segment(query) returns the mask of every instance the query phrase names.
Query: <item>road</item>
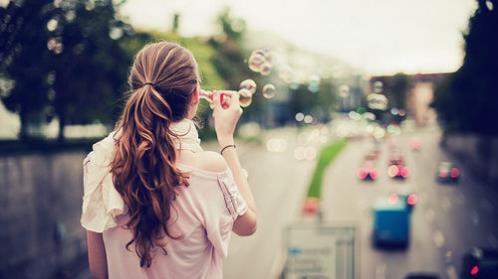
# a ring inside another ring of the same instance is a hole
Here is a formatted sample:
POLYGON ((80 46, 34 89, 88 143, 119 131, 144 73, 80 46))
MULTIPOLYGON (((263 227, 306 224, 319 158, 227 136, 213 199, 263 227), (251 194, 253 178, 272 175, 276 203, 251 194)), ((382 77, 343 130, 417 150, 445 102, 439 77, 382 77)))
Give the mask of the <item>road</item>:
MULTIPOLYGON (((359 278, 374 279, 398 279, 412 271, 430 271, 439 273, 444 278, 453 279, 459 276, 462 254, 473 246, 485 246, 498 247, 498 206, 494 203, 498 198, 496 191, 474 178, 462 167, 462 178, 459 185, 439 185, 435 180, 435 173, 439 162, 448 158, 438 145, 439 133, 433 132, 419 132, 401 136, 397 140, 405 155, 411 176, 405 181, 395 181, 387 177, 387 147, 384 143, 378 162, 379 179, 372 183, 360 182, 355 175, 364 155, 372 145, 369 141, 351 141, 328 169, 324 179, 322 206, 325 222, 335 223, 344 222, 357 224, 360 237, 359 278), (411 244, 407 250, 376 251, 369 243, 372 227, 371 206, 376 199, 399 189, 408 187, 416 191, 419 201, 412 215, 411 244), (408 151, 408 140, 413 137, 420 139, 424 143, 420 152, 408 151)), ((316 160, 296 160, 294 154, 295 146, 304 146, 294 129, 279 129, 265 132, 262 145, 240 143, 240 153, 243 166, 249 172, 249 181, 258 206, 258 230, 253 236, 247 237, 232 236, 228 257, 224 262, 224 279, 277 278, 283 264, 282 231, 288 224, 302 221, 300 211, 316 160), (286 147, 278 152, 269 152, 264 144, 270 139, 280 139, 285 141, 286 147)), ((208 149, 217 150, 217 145, 209 145, 208 149)))
POLYGON ((372 183, 359 181, 355 175, 364 155, 371 146, 369 140, 350 142, 329 169, 324 179, 324 185, 322 205, 325 221, 333 223, 346 221, 357 224, 360 234, 360 278, 389 279, 403 278, 408 272, 417 271, 437 272, 443 278, 453 279, 458 277, 461 267, 461 257, 469 249, 474 246, 498 247, 498 221, 497 217, 498 209, 496 203, 498 196, 495 189, 477 180, 462 167, 462 177, 459 185, 439 185, 435 178, 438 162, 449 159, 439 146, 439 133, 436 131, 407 134, 395 139, 403 151, 410 171, 410 177, 405 181, 395 181, 387 177, 387 145, 383 143, 378 163, 379 179, 372 183), (414 189, 418 196, 419 201, 412 214, 411 227, 411 242, 407 250, 378 250, 373 248, 370 241, 372 226, 371 206, 377 198, 406 187, 414 189), (420 152, 411 152, 408 147, 408 140, 414 136, 424 143, 420 152))
POLYGON ((276 278, 282 267, 282 236, 283 228, 300 216, 300 211, 307 189, 314 164, 313 160, 308 161, 304 160, 299 161, 294 158, 293 151, 297 144, 296 129, 279 129, 265 134, 264 142, 270 139, 280 139, 285 140, 287 146, 279 152, 268 152, 266 148, 259 146, 245 146, 241 153, 241 160, 243 167, 249 172, 249 182, 256 200, 258 212, 258 228, 256 233, 249 237, 239 237, 233 235, 229 250, 229 255, 224 264, 224 279, 235 279, 276 278))

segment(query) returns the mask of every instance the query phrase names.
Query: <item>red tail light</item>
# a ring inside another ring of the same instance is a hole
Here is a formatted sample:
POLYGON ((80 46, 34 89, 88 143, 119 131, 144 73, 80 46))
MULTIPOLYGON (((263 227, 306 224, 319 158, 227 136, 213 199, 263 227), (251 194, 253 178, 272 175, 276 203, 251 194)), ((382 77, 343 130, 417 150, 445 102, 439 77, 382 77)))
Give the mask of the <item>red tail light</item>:
POLYGON ((306 214, 314 214, 318 212, 319 206, 319 200, 315 198, 307 198, 305 201, 303 208, 303 212, 306 214))
POLYGON ((371 170, 370 173, 370 175, 373 180, 377 179, 378 175, 376 170, 371 170))
POLYGON ((364 179, 366 177, 367 173, 364 169, 360 169, 358 172, 358 178, 360 179, 364 179))
POLYGON ((452 178, 457 178, 459 175, 459 170, 456 168, 452 168, 450 174, 452 178))
POLYGON ((388 171, 388 176, 392 178, 393 177, 394 177, 398 174, 399 170, 398 166, 394 165, 390 165, 392 166, 389 166, 388 171))
POLYGON ((403 177, 404 178, 406 178, 408 175, 408 168, 404 167, 400 167, 398 168, 399 170, 399 175, 403 177))
POLYGON ((470 271, 470 275, 475 276, 477 275, 479 271, 479 267, 476 265, 474 265, 470 271))
POLYGON ((417 198, 415 194, 410 194, 407 199, 407 203, 412 206, 416 205, 417 201, 417 198))

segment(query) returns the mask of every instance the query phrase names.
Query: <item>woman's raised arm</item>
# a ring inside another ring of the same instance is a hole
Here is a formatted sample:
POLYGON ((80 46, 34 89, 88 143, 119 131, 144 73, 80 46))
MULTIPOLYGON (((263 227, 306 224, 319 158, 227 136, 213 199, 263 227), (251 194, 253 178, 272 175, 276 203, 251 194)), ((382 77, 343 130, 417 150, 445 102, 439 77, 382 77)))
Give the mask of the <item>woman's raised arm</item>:
POLYGON ((230 93, 230 102, 229 107, 225 109, 221 106, 219 95, 214 98, 213 116, 215 121, 215 128, 219 144, 223 150, 222 154, 229 167, 230 168, 239 191, 249 207, 245 214, 238 217, 234 224, 233 231, 237 234, 243 236, 252 235, 256 230, 257 225, 256 210, 256 206, 254 198, 242 168, 237 154, 235 148, 233 135, 235 130, 235 127, 242 113, 239 103, 239 97, 237 92, 230 93))

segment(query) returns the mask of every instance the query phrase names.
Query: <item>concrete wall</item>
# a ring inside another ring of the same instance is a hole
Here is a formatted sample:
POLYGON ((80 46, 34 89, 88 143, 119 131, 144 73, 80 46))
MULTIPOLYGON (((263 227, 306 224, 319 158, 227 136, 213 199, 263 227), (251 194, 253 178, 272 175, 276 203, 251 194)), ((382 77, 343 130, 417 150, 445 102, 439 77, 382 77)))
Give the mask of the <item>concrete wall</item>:
POLYGON ((453 134, 446 134, 443 135, 441 144, 448 152, 458 158, 462 162, 476 175, 486 182, 492 185, 498 186, 498 137, 486 137, 473 135, 453 134))
POLYGON ((82 196, 82 162, 86 153, 82 151, 72 151, 52 154, 17 155, 0 157, 0 278, 71 278, 86 265, 86 248, 84 232, 79 224, 82 196))

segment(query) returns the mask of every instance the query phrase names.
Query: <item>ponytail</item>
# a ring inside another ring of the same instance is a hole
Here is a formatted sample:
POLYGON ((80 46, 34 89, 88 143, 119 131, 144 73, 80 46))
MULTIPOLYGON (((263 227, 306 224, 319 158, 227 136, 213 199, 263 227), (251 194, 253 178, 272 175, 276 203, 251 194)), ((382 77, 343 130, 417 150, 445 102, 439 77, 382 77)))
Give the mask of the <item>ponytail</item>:
POLYGON ((130 245, 135 244, 136 253, 140 259, 140 267, 150 267, 152 260, 151 253, 154 247, 159 247, 166 254, 164 235, 177 240, 180 236, 171 235, 167 225, 171 215, 171 204, 176 196, 175 188, 181 185, 187 185, 186 176, 175 167, 176 152, 169 126, 174 119, 174 113, 168 102, 152 83, 144 83, 141 87, 133 91, 125 106, 124 110, 118 125, 116 152, 111 168, 114 185, 122 197, 128 209, 129 220, 126 225, 133 233, 133 237, 126 245, 126 249, 130 250, 130 245))

